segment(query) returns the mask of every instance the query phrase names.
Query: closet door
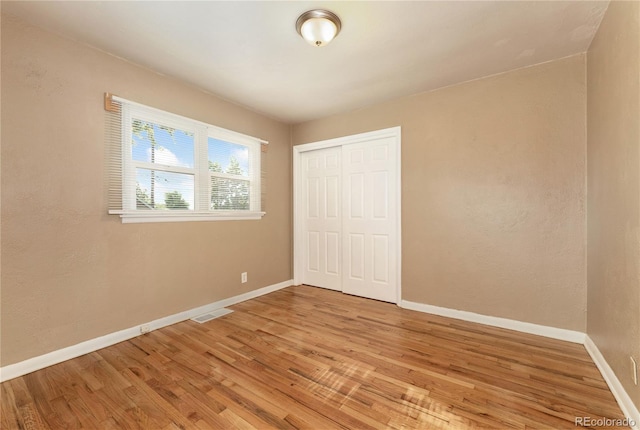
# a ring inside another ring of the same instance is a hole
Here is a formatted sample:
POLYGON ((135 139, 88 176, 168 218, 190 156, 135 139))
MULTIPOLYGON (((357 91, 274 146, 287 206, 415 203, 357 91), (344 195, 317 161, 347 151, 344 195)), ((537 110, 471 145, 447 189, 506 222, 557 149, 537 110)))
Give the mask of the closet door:
POLYGON ((349 294, 396 303, 398 299, 397 276, 398 264, 397 260, 399 241, 397 237, 397 201, 396 195, 398 178, 397 163, 398 152, 395 138, 384 138, 351 144, 342 146, 343 211, 342 226, 343 261, 342 291, 349 294))
POLYGON ((399 127, 301 145, 294 147, 294 278, 296 282, 340 291, 350 294, 395 303, 400 302, 400 162, 401 140, 399 127))
POLYGON ((341 199, 341 147, 329 148, 306 152, 301 154, 302 198, 301 202, 303 247, 303 265, 302 282, 306 284, 341 291, 341 224, 342 220, 341 199))

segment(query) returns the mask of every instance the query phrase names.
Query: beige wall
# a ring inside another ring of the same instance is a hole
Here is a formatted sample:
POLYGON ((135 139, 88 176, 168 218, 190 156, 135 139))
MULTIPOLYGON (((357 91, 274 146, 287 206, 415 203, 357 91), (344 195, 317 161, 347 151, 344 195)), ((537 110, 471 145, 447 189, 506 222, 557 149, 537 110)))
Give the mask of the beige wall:
POLYGON ((2 16, 2 274, 1 308, 2 328, 1 362, 3 366, 105 334, 282 281, 291 279, 291 182, 290 127, 104 53, 32 27, 7 16, 2 16), (103 93, 107 91, 132 100, 271 141, 268 156, 268 214, 261 221, 122 224, 117 216, 108 216, 103 178, 104 130, 103 93), (241 271, 248 271, 249 283, 239 284, 241 271))
POLYGON ((584 331, 586 326, 585 183, 585 55, 577 55, 569 58, 474 81, 377 105, 346 114, 300 124, 293 127, 293 143, 298 144, 394 126, 402 126, 402 296, 406 300, 567 329, 584 331))
POLYGON ((640 387, 633 385, 629 355, 633 355, 640 363, 640 3, 613 1, 610 5, 588 52, 588 312, 587 333, 594 341, 639 409, 640 407, 640 387))

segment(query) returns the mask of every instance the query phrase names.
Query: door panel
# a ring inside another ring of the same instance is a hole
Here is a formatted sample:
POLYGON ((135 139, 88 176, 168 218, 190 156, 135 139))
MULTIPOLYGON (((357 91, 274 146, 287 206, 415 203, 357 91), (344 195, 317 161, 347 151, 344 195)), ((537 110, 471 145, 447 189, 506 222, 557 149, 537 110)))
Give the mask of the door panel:
POLYGON ((388 193, 388 182, 389 184, 388 172, 375 172, 373 175, 373 186, 374 190, 373 195, 372 218, 377 219, 388 219, 388 208, 389 204, 388 193))
POLYGON ((372 280, 376 282, 385 283, 389 281, 388 275, 389 271, 389 238, 385 235, 372 235, 373 243, 373 269, 372 280))
POLYGON ((342 243, 340 239, 341 235, 342 200, 341 193, 341 151, 339 147, 301 153, 303 190, 307 191, 302 195, 304 212, 302 221, 303 225, 304 238, 303 249, 306 255, 302 276, 302 282, 306 284, 336 290, 341 290, 342 243))
POLYGON ((339 221, 339 208, 341 204, 340 197, 340 180, 339 176, 331 176, 326 178, 326 193, 327 197, 326 212, 326 217, 329 219, 333 219, 339 221))
POLYGON ((344 271, 342 291, 346 293, 386 301, 397 302, 396 269, 397 241, 395 237, 397 229, 396 198, 391 193, 397 189, 396 178, 397 154, 394 137, 365 142, 343 145, 343 164, 342 173, 347 185, 344 188, 343 202, 346 209, 342 224, 345 254, 343 259, 344 271))
POLYGON ((349 259, 347 267, 349 267, 347 279, 351 280, 364 281, 365 250, 364 249, 365 242, 365 238, 363 234, 349 234, 348 254, 349 259))
POLYGON ((307 263, 308 270, 315 273, 319 271, 320 267, 319 233, 316 231, 310 231, 307 236, 308 237, 307 244, 308 242, 307 251, 308 258, 307 263))
POLYGON ((340 276, 339 275, 340 260, 339 256, 341 255, 340 249, 341 243, 338 233, 334 232, 327 232, 325 236, 326 238, 325 242, 327 250, 326 255, 326 270, 328 274, 340 276))

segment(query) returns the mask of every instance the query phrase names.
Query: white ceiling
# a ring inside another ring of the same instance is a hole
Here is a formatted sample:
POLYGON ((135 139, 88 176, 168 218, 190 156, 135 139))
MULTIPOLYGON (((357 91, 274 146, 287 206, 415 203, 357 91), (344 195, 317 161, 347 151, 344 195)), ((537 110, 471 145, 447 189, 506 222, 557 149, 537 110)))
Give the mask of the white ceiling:
POLYGON ((352 110, 380 102, 547 61, 586 51, 607 8, 608 1, 443 1, 360 1, 257 1, 215 1, 57 2, 2 1, 2 12, 16 15, 36 25, 65 35, 170 76, 178 78, 224 98, 283 121, 294 123, 352 110), (303 11, 318 7, 329 9, 340 16, 343 26, 340 35, 326 47, 314 48, 296 34, 295 21, 303 11))

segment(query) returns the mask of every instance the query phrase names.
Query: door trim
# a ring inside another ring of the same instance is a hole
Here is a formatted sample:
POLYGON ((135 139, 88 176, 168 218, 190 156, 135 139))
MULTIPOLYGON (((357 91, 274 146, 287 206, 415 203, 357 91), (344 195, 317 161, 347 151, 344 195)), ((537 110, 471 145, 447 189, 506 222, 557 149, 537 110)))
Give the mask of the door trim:
POLYGON ((402 299, 401 290, 402 257, 401 226, 401 126, 390 128, 320 141, 293 146, 293 248, 293 275, 294 285, 301 285, 303 266, 302 251, 303 245, 301 228, 303 224, 301 218, 302 210, 298 207, 302 200, 301 193, 303 189, 302 185, 301 154, 305 152, 383 138, 393 137, 397 146, 397 170, 396 209, 397 223, 395 232, 398 244, 396 252, 397 268, 398 266, 396 282, 397 287, 395 304, 400 304, 402 299))

